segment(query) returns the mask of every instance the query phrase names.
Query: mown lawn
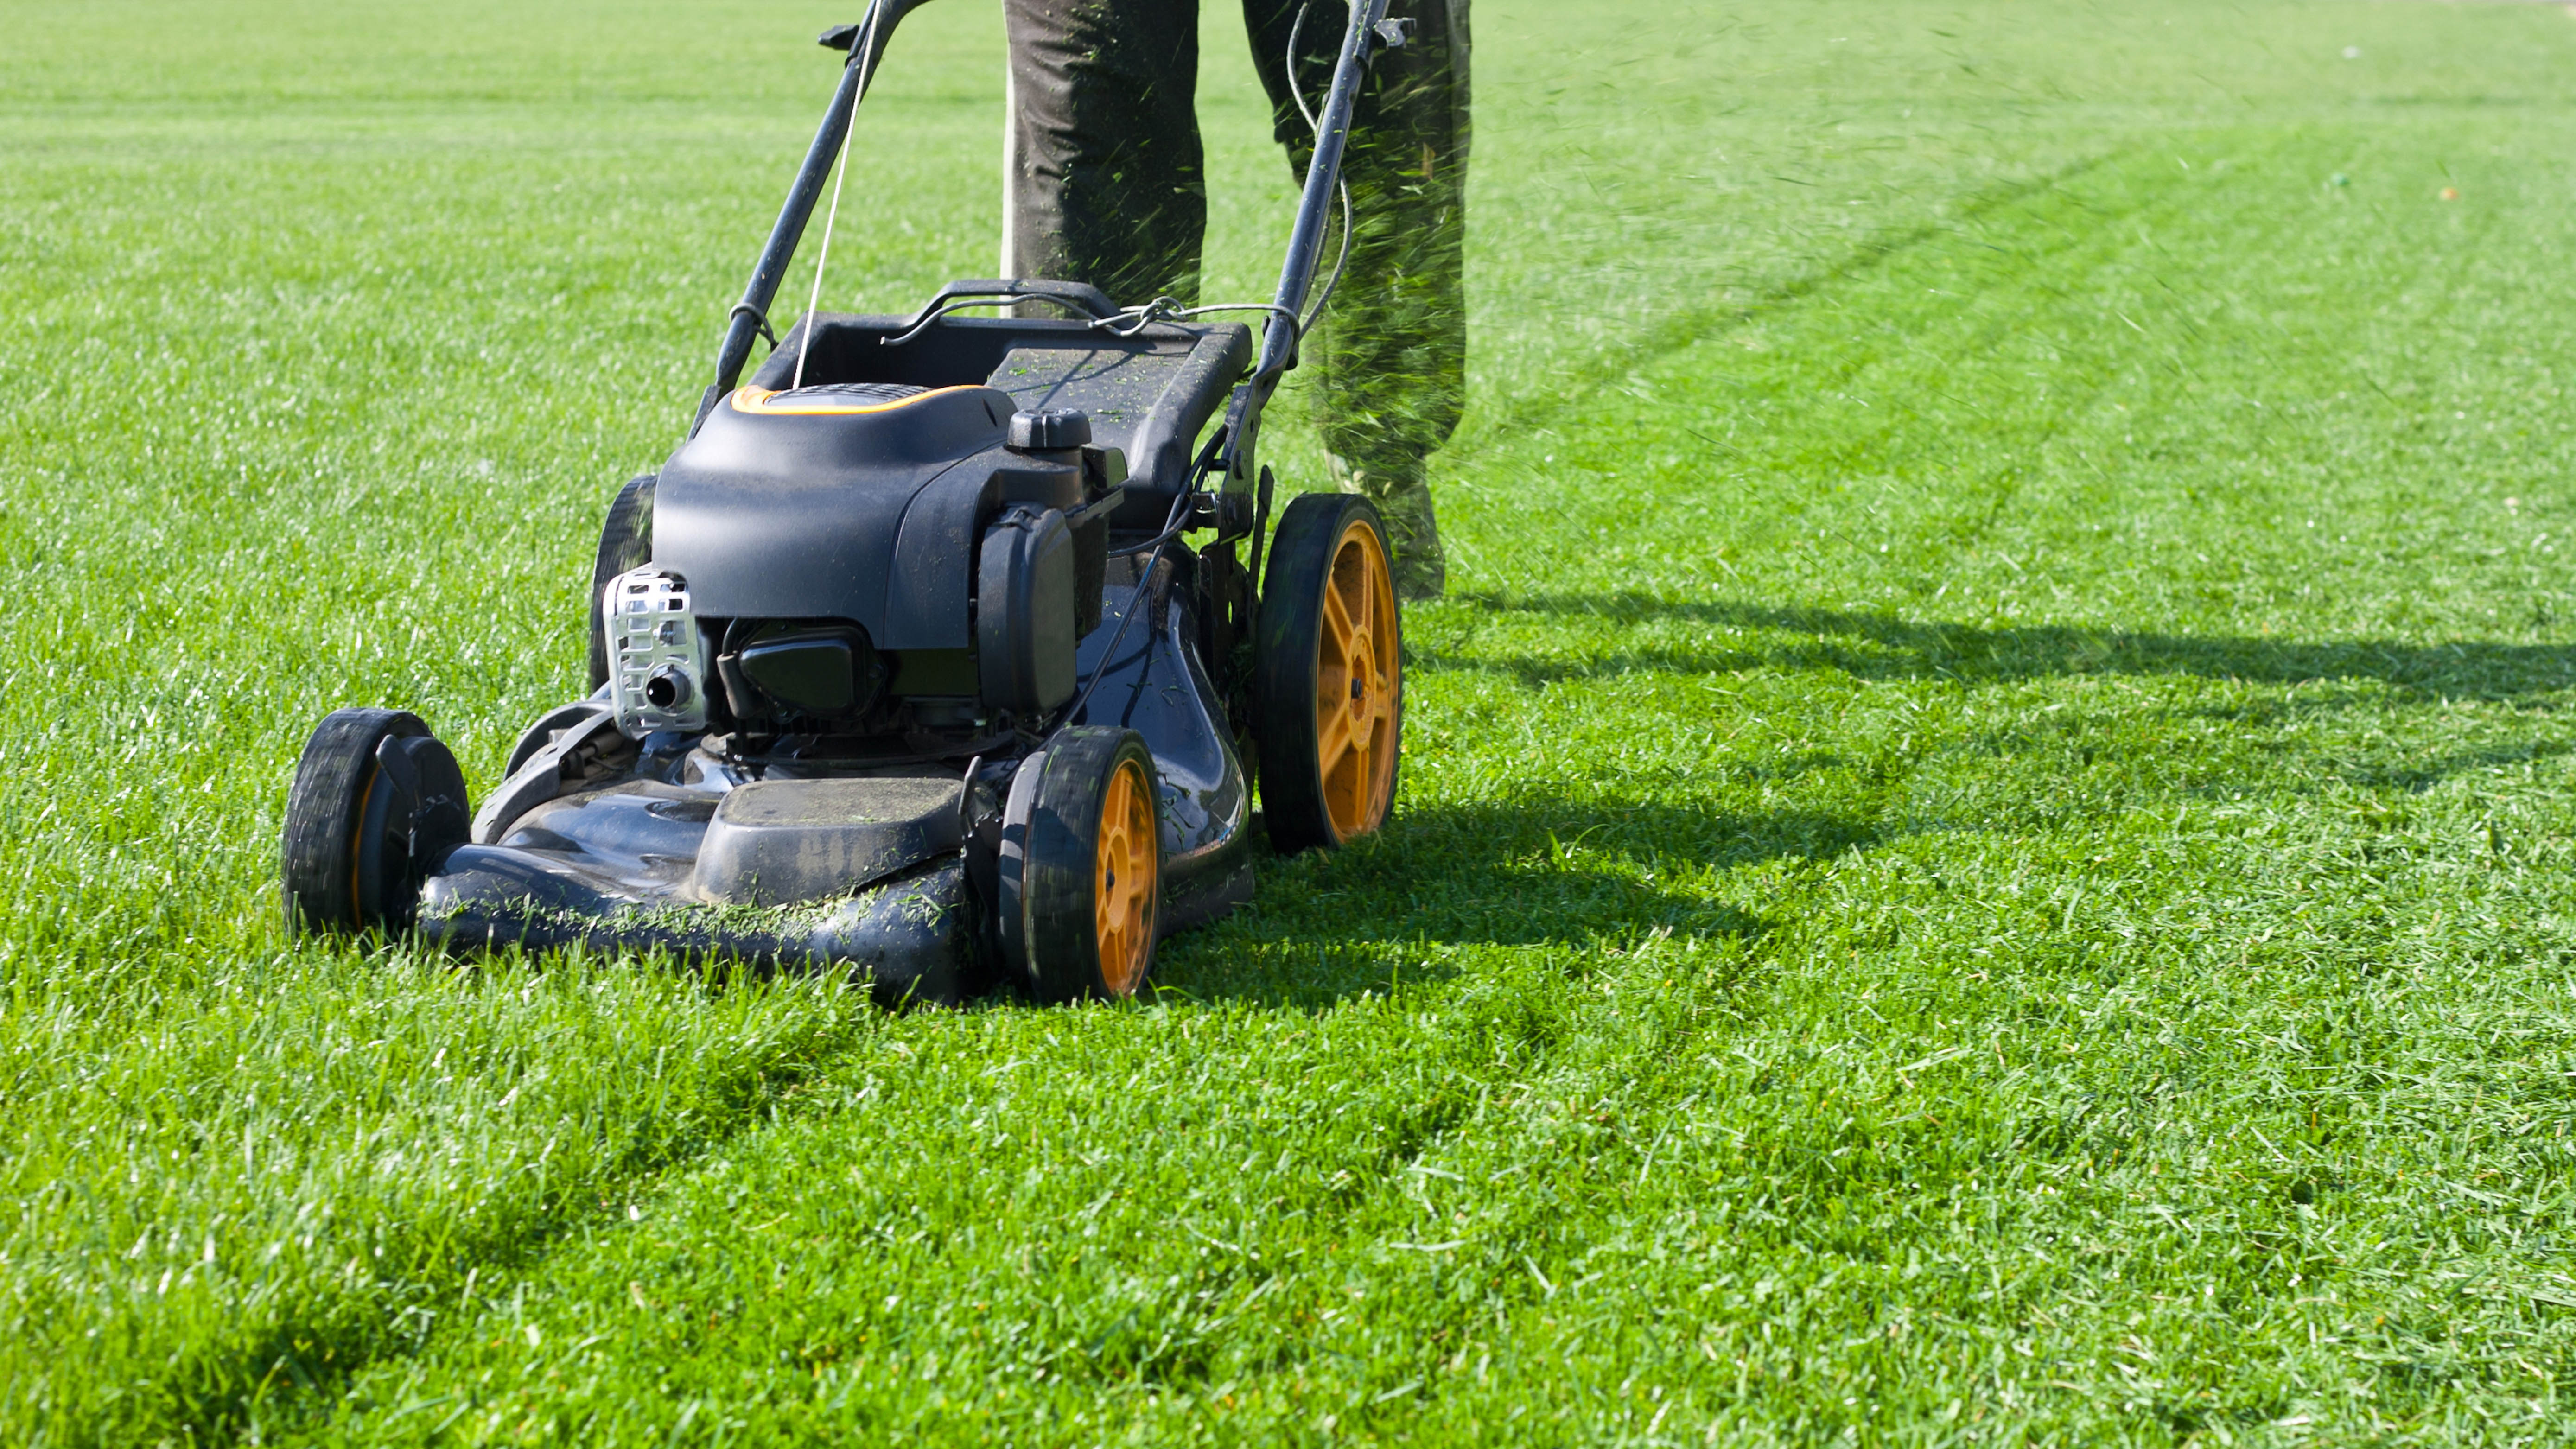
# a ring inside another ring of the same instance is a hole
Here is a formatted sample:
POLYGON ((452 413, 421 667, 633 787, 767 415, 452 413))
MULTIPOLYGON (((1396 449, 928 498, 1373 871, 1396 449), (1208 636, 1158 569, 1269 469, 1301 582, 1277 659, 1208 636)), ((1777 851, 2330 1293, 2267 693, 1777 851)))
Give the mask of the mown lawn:
MULTIPOLYGON (((0 1442, 15 1444, 1525 1443, 2564 1442, 2576 1387, 2576 927, 2569 705, 2575 703, 2576 21, 2561 5, 1614 1, 1478 6, 1474 410, 1439 472, 1454 596, 1412 612, 1405 799, 1384 837, 1334 858, 1267 863, 1255 908, 1168 948, 1151 1005, 882 1014, 834 982, 712 980, 633 958, 484 962, 284 943, 272 851, 285 782, 310 722, 343 702, 419 707, 487 786, 523 720, 578 689, 580 588, 607 493, 669 450, 832 71, 807 38, 856 10, 801 4, 0 4, 0 620, 0 1220, 0 1442)), ((831 301, 894 310, 993 263, 1000 87, 997 17, 955 0, 916 16, 866 117, 831 301)), ((1225 7, 1210 6, 1205 98, 1221 189, 1209 296, 1261 293, 1289 195, 1225 7)), ((1310 486, 1317 454, 1292 414, 1273 452, 1310 486)))

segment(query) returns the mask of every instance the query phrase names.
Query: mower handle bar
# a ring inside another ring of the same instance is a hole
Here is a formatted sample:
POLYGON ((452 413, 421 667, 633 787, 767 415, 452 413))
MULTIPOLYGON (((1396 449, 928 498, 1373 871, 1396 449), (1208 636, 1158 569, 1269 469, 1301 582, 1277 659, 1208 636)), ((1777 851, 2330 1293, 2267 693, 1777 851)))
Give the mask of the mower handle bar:
MULTIPOLYGON (((1296 329, 1280 325, 1278 316, 1301 317, 1312 288, 1340 181, 1341 165, 1361 78, 1376 48, 1391 38, 1380 28, 1389 0, 1355 0, 1326 101, 1315 117, 1315 142, 1275 296, 1275 311, 1265 326, 1255 376, 1281 374, 1295 365, 1296 329)), ((1288 58, 1293 86, 1294 55, 1288 58)))
MULTIPOLYGON (((1222 471, 1246 484, 1261 412, 1286 372, 1297 364, 1301 316, 1310 295, 1340 182, 1341 166, 1362 76, 1378 47, 1403 44, 1405 26, 1385 21, 1389 0, 1354 0, 1326 100, 1315 119, 1315 141, 1272 308, 1265 320, 1257 364, 1230 401, 1220 443, 1222 471)), ((730 315, 713 382, 703 396, 691 430, 738 384, 754 339, 769 329, 768 312, 842 146, 860 101, 900 21, 928 0, 872 0, 866 20, 825 31, 819 43, 851 51, 842 76, 743 294, 730 315)), ((914 319, 915 331, 961 297, 1045 300, 1103 318, 1117 314, 1112 301, 1091 285, 1033 279, 985 279, 946 286, 914 319)))
MULTIPOLYGON (((1314 118, 1314 150, 1310 159, 1273 306, 1264 323, 1258 359, 1250 377, 1236 388, 1224 423, 1220 467, 1237 488, 1251 486, 1253 453, 1262 413, 1286 372, 1297 366, 1305 306, 1312 289, 1335 200, 1340 195, 1342 162, 1363 73, 1378 48, 1404 44, 1410 25, 1385 20, 1389 0, 1351 0, 1349 20, 1325 102, 1314 118)), ((1290 86, 1295 86, 1295 55, 1287 57, 1290 86)))

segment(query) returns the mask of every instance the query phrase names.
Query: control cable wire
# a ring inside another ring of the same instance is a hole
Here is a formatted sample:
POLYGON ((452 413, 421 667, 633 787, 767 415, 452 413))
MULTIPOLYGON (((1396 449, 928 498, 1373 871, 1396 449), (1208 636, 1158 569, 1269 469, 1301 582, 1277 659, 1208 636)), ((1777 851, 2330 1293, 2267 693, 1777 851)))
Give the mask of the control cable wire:
POLYGON ((801 387, 814 329, 813 323, 848 166, 849 152, 856 125, 858 107, 866 94, 876 57, 875 42, 883 10, 882 0, 870 5, 865 26, 857 40, 854 62, 862 68, 836 162, 832 197, 811 286, 807 311, 801 324, 800 345, 790 390, 801 387))
MULTIPOLYGON (((1302 341, 1302 334, 1319 320, 1343 277, 1352 248, 1353 209, 1346 177, 1336 176, 1336 185, 1341 210, 1342 232, 1336 265, 1322 292, 1302 323, 1297 325, 1293 340, 1302 341)), ((1298 40, 1314 0, 1303 0, 1291 26, 1283 62, 1287 88, 1319 149, 1320 129, 1317 114, 1308 104, 1297 79, 1298 40)))

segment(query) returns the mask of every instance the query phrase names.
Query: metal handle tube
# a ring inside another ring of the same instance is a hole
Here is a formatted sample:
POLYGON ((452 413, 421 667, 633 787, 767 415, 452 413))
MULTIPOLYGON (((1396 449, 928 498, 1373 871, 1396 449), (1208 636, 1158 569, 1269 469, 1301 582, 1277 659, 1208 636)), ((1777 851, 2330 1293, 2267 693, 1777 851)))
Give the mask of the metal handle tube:
MULTIPOLYGON (((1355 0, 1327 99, 1317 118, 1315 144, 1276 294, 1276 305, 1290 317, 1301 315, 1310 290, 1339 185, 1342 157, 1356 101, 1378 22, 1384 18, 1388 0, 1355 0)), ((1265 324, 1257 376, 1284 373, 1295 345, 1295 332, 1274 313, 1265 324)))
POLYGON ((853 45, 849 61, 761 253, 740 302, 731 315, 717 361, 715 379, 699 409, 701 419, 714 402, 737 387, 753 341, 759 333, 835 161, 858 104, 899 21, 925 0, 873 0, 869 17, 859 30, 868 43, 853 45))
MULTIPOLYGON (((1252 466, 1262 412, 1296 357, 1300 317, 1314 280, 1319 255, 1339 188, 1341 164, 1357 93, 1389 0, 1353 0, 1350 19, 1324 106, 1316 118, 1316 145, 1308 167, 1273 309, 1266 318, 1257 363, 1251 375, 1234 390, 1221 431, 1222 447, 1218 460, 1228 494, 1239 494, 1253 487, 1252 466)), ((1225 524, 1229 537, 1242 523, 1225 524)))

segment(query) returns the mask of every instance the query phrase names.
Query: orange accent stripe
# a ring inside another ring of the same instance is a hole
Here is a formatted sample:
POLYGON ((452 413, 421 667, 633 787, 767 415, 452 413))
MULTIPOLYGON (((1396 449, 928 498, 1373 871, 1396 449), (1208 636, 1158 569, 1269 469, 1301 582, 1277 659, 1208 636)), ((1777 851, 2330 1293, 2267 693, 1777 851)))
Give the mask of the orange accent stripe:
POLYGON ((969 390, 982 385, 974 384, 935 389, 889 402, 864 404, 798 404, 774 407, 769 400, 782 395, 779 391, 747 386, 741 387, 731 397, 731 405, 739 412, 762 415, 811 416, 872 414, 895 410, 951 392, 969 390))

